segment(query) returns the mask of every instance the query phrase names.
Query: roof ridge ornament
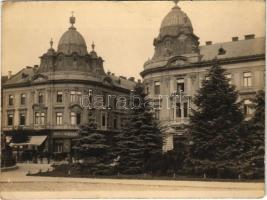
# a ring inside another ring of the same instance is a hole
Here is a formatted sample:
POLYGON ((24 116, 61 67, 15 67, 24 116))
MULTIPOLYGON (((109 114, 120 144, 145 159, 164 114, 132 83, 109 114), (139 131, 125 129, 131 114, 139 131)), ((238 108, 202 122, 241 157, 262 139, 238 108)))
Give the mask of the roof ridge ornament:
POLYGON ((175 4, 176 5, 172 8, 180 8, 178 5, 179 0, 174 0, 173 1, 175 4))
POLYGON ((69 23, 70 21, 71 27, 69 28, 74 28, 75 21, 74 12, 75 11, 71 11, 72 16, 69 18, 69 23))
POLYGON ((93 40, 91 47, 92 47, 92 51, 94 51, 95 47, 94 41, 93 40))
POLYGON ((50 46, 52 50, 53 47, 53 39, 51 37, 50 42, 50 46))

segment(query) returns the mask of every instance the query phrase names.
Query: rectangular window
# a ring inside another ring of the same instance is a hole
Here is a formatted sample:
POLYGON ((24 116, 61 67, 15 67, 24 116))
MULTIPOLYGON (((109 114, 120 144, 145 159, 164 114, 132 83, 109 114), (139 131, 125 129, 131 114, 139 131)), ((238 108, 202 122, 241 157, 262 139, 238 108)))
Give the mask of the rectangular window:
POLYGON ((245 100, 244 103, 244 112, 245 116, 252 116, 252 115, 254 111, 252 103, 250 100, 245 100))
POLYGON ((76 113, 75 112, 71 112, 71 125, 76 125, 76 113))
POLYGON ((71 102, 76 102, 80 100, 82 93, 78 91, 71 91, 70 94, 70 98, 71 102))
POLYGON ((117 129, 117 119, 116 117, 113 121, 113 125, 114 129, 117 129))
POLYGON ((9 95, 9 99, 8 103, 9 101, 9 106, 13 106, 14 104, 14 96, 13 95, 9 95))
POLYGON ((26 103, 26 94, 21 94, 21 98, 20 101, 21 105, 25 105, 26 103))
POLYGON ((154 84, 154 93, 155 95, 159 95, 160 93, 160 82, 159 81, 155 81, 154 84))
POLYGON ((44 102, 44 94, 43 93, 39 93, 38 98, 38 102, 39 104, 43 104, 44 102))
POLYGON ((184 85, 184 78, 178 78, 177 81, 177 93, 180 93, 180 91, 184 92, 184 88, 185 90, 184 85))
POLYGON ((232 75, 230 74, 226 74, 225 76, 228 81, 228 82, 231 86, 232 82, 232 75))
POLYGON ((102 127, 106 127, 106 116, 103 112, 102 115, 102 127))
POLYGON ((79 125, 81 122, 81 114, 79 113, 71 112, 71 125, 79 125))
POLYGON ((183 107, 184 111, 183 109, 184 113, 184 117, 188 117, 188 103, 184 103, 184 109, 183 107))
POLYGON ((8 126, 13 126, 13 114, 8 114, 8 121, 7 119, 8 123, 8 126))
POLYGON ((40 122, 40 114, 41 113, 37 112, 35 114, 35 124, 39 124, 40 122))
POLYGON ((63 151, 63 144, 61 143, 55 143, 54 148, 54 152, 58 153, 62 153, 63 151))
POLYGON ((159 109, 155 109, 155 119, 159 120, 160 118, 160 110, 159 109))
MULTIPOLYGON (((176 106, 176 116, 177 118, 181 118, 182 116, 181 104, 179 103, 177 103, 176 106)), ((187 103, 183 103, 183 115, 184 117, 188 117, 188 103, 186 102, 187 103)))
POLYGON ((25 126, 25 120, 26 122, 25 114, 20 114, 20 126, 25 126))
POLYGON ((58 125, 62 125, 63 121, 63 113, 59 112, 57 113, 56 114, 56 124, 58 125))
POLYGON ((82 93, 78 91, 76 94, 77 94, 77 96, 76 99, 77 97, 76 101, 80 101, 80 99, 82 95, 82 93))
POLYGON ((243 75, 243 83, 244 87, 251 87, 252 85, 252 73, 250 72, 244 72, 243 75))
POLYGON ((70 100, 71 102, 75 102, 75 96, 76 92, 75 91, 71 91, 70 94, 70 100))
POLYGON ((61 102, 59 103, 63 102, 63 92, 59 91, 58 93, 57 91, 57 102, 61 102))
POLYGON ((77 125, 80 125, 81 123, 81 114, 79 113, 77 113, 76 116, 77 119, 76 120, 77 125))
POLYGON ((40 124, 43 125, 45 124, 45 113, 43 112, 41 112, 40 117, 40 124))
POLYGON ((176 117, 180 118, 181 116, 181 108, 180 103, 176 103, 176 117))

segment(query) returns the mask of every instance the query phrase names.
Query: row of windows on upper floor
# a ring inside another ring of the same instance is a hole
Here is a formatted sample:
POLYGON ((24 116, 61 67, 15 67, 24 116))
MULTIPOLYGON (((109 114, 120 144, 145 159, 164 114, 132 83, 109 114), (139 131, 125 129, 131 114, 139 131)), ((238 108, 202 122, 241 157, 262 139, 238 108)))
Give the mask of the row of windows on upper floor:
MULTIPOLYGON (((252 85, 252 73, 250 72, 244 72, 243 75, 243 86, 246 87, 251 87, 252 85)), ((185 83, 184 78, 177 78, 176 83, 176 92, 185 91, 185 83)), ((159 95, 161 92, 161 90, 160 85, 161 85, 160 81, 155 81, 154 84, 154 93, 155 95, 159 95)), ((228 73, 224 75, 228 80, 230 85, 231 83, 232 85, 232 74, 228 73)), ((150 93, 149 88, 150 87, 147 87, 147 91, 148 95, 150 93)), ((210 78, 207 76, 205 76, 205 80, 207 80, 210 78)))
MULTIPOLYGON (((78 102, 80 99, 82 95, 82 92, 78 91, 70 91, 70 102, 73 103, 78 102)), ((63 92, 61 91, 57 91, 56 96, 56 102, 59 103, 63 103, 63 92)), ((25 106, 26 104, 26 95, 27 94, 23 93, 21 94, 20 95, 20 105, 25 106)), ((44 94, 43 92, 39 92, 38 95, 38 102, 39 104, 43 104, 44 102, 44 94)), ((13 106, 14 104, 14 95, 9 95, 8 104, 9 106, 13 106)), ((113 106, 116 107, 117 103, 117 99, 113 97, 112 96, 113 102, 113 106)), ((103 98, 103 104, 106 105, 107 101, 106 94, 102 95, 106 97, 103 98)), ((92 102, 92 95, 89 95, 89 101, 92 102)))
MULTIPOLYGON (((70 91, 70 101, 72 102, 76 102, 78 101, 82 94, 81 92, 77 91, 70 91)), ((63 101, 63 92, 61 91, 57 91, 56 96, 56 102, 58 103, 62 103, 63 101)), ((26 105, 26 95, 27 94, 24 93, 20 94, 20 105, 26 105)), ((44 94, 43 92, 39 92, 38 95, 38 102, 39 104, 43 104, 44 102, 44 94)), ((8 104, 9 106, 13 106, 14 104, 14 95, 9 95, 8 104)))
MULTIPOLYGON (((185 117, 185 118, 189 117, 191 108, 189 102, 184 102, 183 104, 179 103, 176 103, 176 118, 181 118, 185 117)), ((253 104, 250 99, 247 99, 243 100, 243 112, 245 117, 251 117, 253 114, 255 110, 253 106, 253 104)), ((159 109, 155 109, 155 118, 159 120, 160 118, 160 111, 159 109)))
MULTIPOLYGON (((34 117, 34 124, 37 125, 45 125, 46 123, 46 113, 44 112, 35 112, 34 117)), ((81 113, 71 112, 70 115, 70 124, 73 125, 80 125, 81 123, 81 113)), ((63 125, 63 116, 64 118, 63 112, 57 112, 55 113, 56 117, 56 125, 63 125)), ((26 124, 26 114, 24 113, 20 113, 19 116, 19 125, 21 126, 25 126, 26 124)), ((9 126, 13 126, 14 124, 14 115, 13 113, 9 113, 7 116, 7 125, 9 126)), ((102 127, 106 127, 107 125, 107 114, 105 113, 101 113, 101 125, 102 127)), ((118 120, 116 116, 114 119, 113 117, 113 128, 116 129, 118 128, 118 120)), ((92 116, 90 114, 89 118, 91 122, 92 120, 92 116)))

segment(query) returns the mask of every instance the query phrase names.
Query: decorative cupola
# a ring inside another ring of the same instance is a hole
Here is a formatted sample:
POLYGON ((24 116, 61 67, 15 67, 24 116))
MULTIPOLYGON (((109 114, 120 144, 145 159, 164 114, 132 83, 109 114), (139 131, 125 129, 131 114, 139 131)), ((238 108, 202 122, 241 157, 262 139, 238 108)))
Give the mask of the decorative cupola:
POLYGON ((56 51, 53 48, 53 41, 51 37, 50 43, 50 47, 45 54, 44 54, 40 57, 41 61, 40 66, 38 69, 37 73, 41 73, 49 71, 53 71, 54 69, 54 63, 56 55, 56 51))
POLYGON ((41 58, 41 62, 39 70, 40 73, 51 73, 59 75, 66 74, 82 74, 88 76, 98 77, 101 76, 106 76, 103 67, 103 59, 96 54, 95 49, 95 43, 92 44, 92 51, 88 55, 87 47, 86 43, 82 35, 78 32, 74 26, 76 20, 72 13, 71 17, 68 19, 71 25, 65 33, 61 37, 59 41, 57 52, 53 48, 53 40, 50 41, 50 48, 47 53, 44 54, 41 58))
POLYGON ((177 0, 174 7, 171 10, 164 18, 161 24, 160 31, 158 37, 154 39, 155 52, 152 60, 156 60, 186 54, 197 53, 199 44, 198 39, 199 39, 193 32, 193 28, 191 22, 189 18, 181 9, 177 4, 177 0))
POLYGON ((72 11, 72 15, 69 20, 69 21, 71 25, 68 30, 62 36, 59 41, 57 53, 62 53, 66 55, 70 55, 74 53, 76 53, 81 56, 88 54, 87 49, 86 43, 82 35, 78 32, 74 26, 75 22, 75 16, 74 18, 73 13, 72 11))

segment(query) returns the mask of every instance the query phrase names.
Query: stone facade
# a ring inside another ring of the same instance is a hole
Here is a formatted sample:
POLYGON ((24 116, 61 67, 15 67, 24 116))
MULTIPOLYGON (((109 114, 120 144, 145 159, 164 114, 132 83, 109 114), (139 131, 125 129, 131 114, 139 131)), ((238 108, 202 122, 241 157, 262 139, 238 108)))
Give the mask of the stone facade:
POLYGON ((164 132, 165 136, 164 152, 173 149, 173 136, 185 137, 183 126, 188 122, 188 118, 190 114, 190 108, 194 107, 191 102, 191 100, 201 86, 202 79, 208 78, 207 73, 210 67, 217 63, 227 70, 226 75, 231 84, 235 85, 240 94, 240 99, 243 103, 244 111, 247 117, 251 116, 252 112, 250 97, 253 97, 258 90, 264 89, 265 71, 265 38, 257 38, 253 35, 247 35, 241 40, 234 36, 230 42, 213 44, 209 41, 203 46, 199 46, 198 37, 194 35, 192 26, 190 20, 182 10, 176 5, 167 15, 162 22, 159 36, 154 40, 155 52, 154 56, 144 64, 144 69, 141 73, 148 92, 153 99, 160 102, 161 109, 156 110, 159 120, 166 129, 164 132), (173 93, 180 98, 172 98, 173 93), (179 94, 182 89, 182 95, 179 94), (162 96, 160 100, 158 96, 162 96), (163 96, 166 95, 170 98, 163 96))
POLYGON ((116 77, 113 73, 104 73, 103 63, 103 59, 97 55, 94 44, 92 44, 92 51, 88 53, 85 41, 81 35, 74 26, 75 18, 70 17, 71 26, 68 31, 64 33, 59 42, 57 51, 53 49, 53 41, 49 42, 51 46, 46 53, 40 57, 41 61, 40 66, 26 67, 14 75, 9 77, 3 84, 2 121, 2 129, 5 134, 16 137, 16 134, 27 134, 32 137, 40 135, 47 136, 44 146, 44 150, 61 153, 62 152, 69 153, 71 150, 71 140, 78 136, 78 129, 80 125, 88 123, 92 118, 97 124, 97 128, 109 134, 120 130, 126 120, 127 116, 125 111, 115 107, 116 102, 115 98, 109 98, 109 95, 128 95, 136 83, 123 77, 116 77), (96 95, 102 95, 104 107, 101 109, 87 109, 88 102, 85 106, 84 100, 88 99, 92 102, 96 95))

